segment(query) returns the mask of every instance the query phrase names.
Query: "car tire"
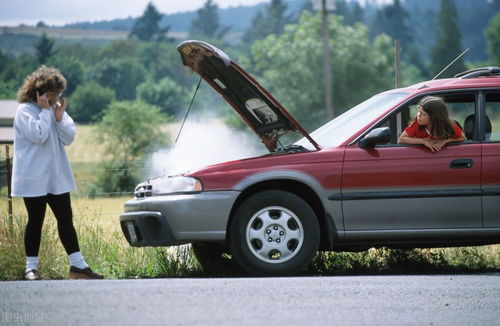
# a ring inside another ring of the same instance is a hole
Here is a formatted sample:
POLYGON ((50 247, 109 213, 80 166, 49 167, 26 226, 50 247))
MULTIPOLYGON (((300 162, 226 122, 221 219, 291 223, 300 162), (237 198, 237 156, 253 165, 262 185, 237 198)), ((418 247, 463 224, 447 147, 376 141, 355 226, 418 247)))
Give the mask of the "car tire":
POLYGON ((301 198, 294 194, 279 190, 267 190, 255 194, 245 200, 235 211, 229 230, 229 242, 231 253, 241 268, 253 275, 288 275, 297 273, 310 264, 318 248, 320 240, 320 232, 318 220, 312 208, 301 198))

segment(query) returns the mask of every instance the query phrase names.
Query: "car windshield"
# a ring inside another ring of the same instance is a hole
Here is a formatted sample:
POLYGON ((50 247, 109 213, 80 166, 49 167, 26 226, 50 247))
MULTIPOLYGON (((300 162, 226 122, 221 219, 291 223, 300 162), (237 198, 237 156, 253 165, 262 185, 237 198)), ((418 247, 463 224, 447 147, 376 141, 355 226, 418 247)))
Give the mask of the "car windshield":
MULTIPOLYGON (((390 93, 384 93, 376 95, 361 103, 337 117, 311 133, 311 136, 322 148, 338 146, 347 140, 349 137, 375 119, 408 95, 408 92, 394 92, 390 93)), ((300 146, 313 150, 314 148, 305 137, 294 144, 300 146)))

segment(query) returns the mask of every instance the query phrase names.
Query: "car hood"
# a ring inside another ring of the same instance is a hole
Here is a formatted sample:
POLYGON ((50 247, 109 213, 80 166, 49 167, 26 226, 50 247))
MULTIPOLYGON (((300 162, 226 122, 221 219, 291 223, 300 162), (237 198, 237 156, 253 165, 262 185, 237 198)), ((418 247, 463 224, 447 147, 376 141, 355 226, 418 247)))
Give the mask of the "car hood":
POLYGON ((223 97, 242 118, 245 122, 260 138, 270 152, 277 151, 279 138, 284 134, 292 132, 301 134, 308 139, 315 148, 319 150, 320 146, 316 143, 299 123, 290 115, 274 97, 221 50, 205 42, 191 40, 180 43, 177 48, 181 55, 183 64, 196 72, 223 97))

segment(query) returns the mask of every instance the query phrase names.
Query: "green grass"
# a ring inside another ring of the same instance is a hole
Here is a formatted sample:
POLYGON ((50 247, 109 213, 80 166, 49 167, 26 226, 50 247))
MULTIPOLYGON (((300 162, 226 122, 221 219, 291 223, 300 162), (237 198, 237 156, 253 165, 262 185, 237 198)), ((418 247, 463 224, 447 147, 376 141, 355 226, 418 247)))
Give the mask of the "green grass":
MULTIPOLYGON (((178 277, 194 275, 200 272, 200 268, 190 251, 189 246, 183 246, 175 248, 136 248, 129 246, 122 234, 119 226, 111 227, 101 222, 98 215, 77 215, 75 217, 75 224, 79 238, 80 249, 89 265, 97 271, 112 279, 127 278, 178 277)), ((5 211, 2 211, 0 225, 0 280, 18 280, 23 278, 25 260, 23 238, 26 220, 24 216, 16 214, 13 219, 14 222, 12 228, 7 222, 5 211)), ((68 277, 69 264, 67 256, 59 240, 54 219, 47 218, 44 226, 41 245, 39 270, 44 279, 62 279, 68 277)))
MULTIPOLYGON (((120 210, 122 198, 112 199, 74 199, 75 224, 79 237, 80 248, 90 266, 97 271, 112 279, 172 277, 237 276, 233 271, 204 272, 195 259, 189 245, 166 248, 132 248, 125 240, 114 212, 120 210)), ((456 273, 500 271, 500 245, 489 246, 431 249, 398 250, 383 248, 354 253, 320 252, 302 275, 334 275, 412 273, 456 273)), ((26 216, 18 206, 13 217, 13 227, 9 225, 5 208, 0 210, 0 280, 17 280, 22 279, 25 261, 23 238, 26 216)), ((67 256, 59 240, 55 220, 49 213, 44 225, 40 255, 40 273, 44 279, 61 279, 67 277, 69 264, 67 256)), ((15 200, 15 206, 22 203, 15 200)))
POLYGON ((402 249, 374 248, 360 252, 319 252, 306 272, 318 275, 375 274, 414 273, 460 273, 500 271, 500 245, 491 245, 487 246, 481 246, 446 248, 418 249, 402 249))

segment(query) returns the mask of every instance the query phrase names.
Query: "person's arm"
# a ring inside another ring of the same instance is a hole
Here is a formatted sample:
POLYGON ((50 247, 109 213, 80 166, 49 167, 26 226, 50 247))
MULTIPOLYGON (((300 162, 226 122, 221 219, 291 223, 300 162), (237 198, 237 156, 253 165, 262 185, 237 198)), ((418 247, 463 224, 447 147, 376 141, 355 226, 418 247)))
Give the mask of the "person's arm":
POLYGON ((67 102, 65 98, 61 98, 61 102, 55 105, 54 113, 56 121, 56 127, 58 134, 59 138, 64 145, 69 145, 73 142, 76 132, 76 128, 73 120, 65 110, 67 102))
POLYGON ((427 147, 433 152, 440 150, 436 147, 436 146, 434 141, 430 139, 426 138, 421 138, 413 137, 408 134, 406 130, 401 134, 401 135, 398 140, 399 145, 400 144, 414 144, 423 145, 427 147))
POLYGON ((15 118, 14 125, 16 131, 23 135, 31 142, 37 144, 43 144, 47 139, 49 135, 51 123, 51 112, 47 109, 43 109, 39 112, 35 112, 36 109, 28 107, 30 104, 23 103, 18 110, 15 118))
POLYGON ((461 142, 465 140, 465 136, 461 128, 457 127, 457 125, 456 124, 454 129, 455 131, 454 137, 450 138, 444 139, 435 140, 435 143, 438 150, 441 150, 446 144, 454 142, 461 142))

